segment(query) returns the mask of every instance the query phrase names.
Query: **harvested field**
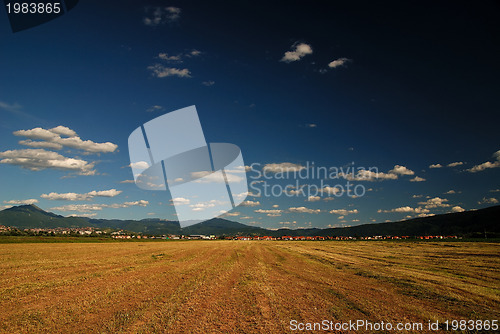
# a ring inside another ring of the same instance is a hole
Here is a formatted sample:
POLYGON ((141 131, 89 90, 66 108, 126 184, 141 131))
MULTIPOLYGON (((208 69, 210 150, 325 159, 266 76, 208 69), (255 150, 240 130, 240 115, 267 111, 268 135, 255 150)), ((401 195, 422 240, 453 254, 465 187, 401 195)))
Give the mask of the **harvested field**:
POLYGON ((187 241, 179 242, 0 244, 0 331, 4 333, 230 333, 291 333, 290 320, 302 323, 330 320, 336 322, 363 319, 373 322, 398 323, 440 321, 459 319, 500 319, 500 245, 495 243, 449 242, 297 242, 255 241, 187 241))

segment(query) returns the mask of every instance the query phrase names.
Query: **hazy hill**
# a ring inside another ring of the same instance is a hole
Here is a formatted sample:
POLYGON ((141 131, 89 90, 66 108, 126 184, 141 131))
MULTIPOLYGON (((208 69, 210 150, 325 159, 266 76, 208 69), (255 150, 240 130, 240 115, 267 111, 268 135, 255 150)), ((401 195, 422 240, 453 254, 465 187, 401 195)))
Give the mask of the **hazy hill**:
POLYGON ((181 229, 179 223, 176 221, 170 221, 162 219, 156 218, 149 218, 151 219, 133 220, 124 220, 92 219, 87 219, 91 226, 102 228, 102 229, 107 228, 120 229, 152 235, 175 234, 181 234, 181 229))
POLYGON ((485 230, 490 236, 500 236, 500 205, 478 210, 445 214, 396 222, 360 225, 351 227, 322 229, 315 228, 291 230, 287 229, 271 230, 250 226, 220 218, 216 218, 183 228, 182 229, 177 221, 170 221, 157 218, 138 220, 119 220, 97 219, 78 217, 65 217, 45 211, 34 205, 23 205, 0 211, 0 224, 22 228, 90 227, 121 229, 153 235, 172 234, 199 235, 260 235, 281 236, 285 235, 298 236, 364 236, 387 235, 411 236, 428 235, 484 235, 485 230))
POLYGON ((246 225, 239 223, 227 220, 218 218, 214 218, 201 223, 189 226, 182 229, 183 233, 189 235, 233 235, 242 234, 246 235, 251 234, 256 234, 265 235, 269 231, 259 227, 255 227, 246 225))
POLYGON ((20 205, 0 211, 0 224, 8 226, 14 226, 20 228, 44 228, 67 227, 81 227, 92 226, 84 218, 76 217, 66 217, 54 214, 54 213, 44 211, 35 205, 20 205))

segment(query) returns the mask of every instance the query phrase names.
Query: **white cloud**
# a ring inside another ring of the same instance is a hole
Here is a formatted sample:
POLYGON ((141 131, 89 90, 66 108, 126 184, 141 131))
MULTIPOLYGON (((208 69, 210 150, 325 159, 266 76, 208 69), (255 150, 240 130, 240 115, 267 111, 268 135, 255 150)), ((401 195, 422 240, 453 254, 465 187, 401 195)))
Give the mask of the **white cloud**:
POLYGON ((50 208, 49 210, 63 211, 64 212, 70 211, 83 212, 98 211, 102 210, 103 206, 99 204, 70 204, 72 205, 68 205, 50 208))
POLYGON ((190 204, 190 200, 185 198, 179 197, 175 198, 174 198, 170 201, 175 205, 185 205, 190 204))
POLYGON ((105 208, 127 208, 133 206, 140 206, 144 207, 150 204, 145 200, 140 200, 138 201, 129 202, 110 204, 73 204, 62 206, 50 208, 50 210, 61 211, 65 212, 69 211, 84 212, 99 211, 105 208))
POLYGON ((423 205, 427 209, 442 207, 448 207, 451 205, 444 203, 447 202, 448 202, 448 200, 442 198, 437 197, 429 199, 428 200, 424 202, 420 202, 417 204, 423 205))
POLYGON ((28 138, 28 140, 21 140, 18 144, 39 148, 61 149, 61 148, 66 147, 81 150, 87 153, 110 153, 115 151, 118 147, 117 145, 110 142, 101 143, 97 143, 90 140, 83 140, 78 136, 74 130, 64 126, 58 126, 49 130, 38 127, 28 130, 19 130, 12 133, 16 136, 20 136, 28 138), (42 141, 32 141, 32 139, 40 140, 42 141))
POLYGON ((238 212, 227 212, 226 211, 225 216, 232 217, 238 216, 242 213, 238 212))
MULTIPOLYGON (((201 183, 225 183, 225 180, 222 174, 210 171, 201 171, 197 172, 191 172, 191 176, 194 180, 194 182, 201 183)), ((226 172, 225 174, 228 183, 238 183, 243 181, 243 177, 226 172)))
POLYGON ((349 62, 353 60, 346 58, 339 58, 329 63, 328 66, 330 68, 335 68, 339 67, 344 66, 349 62))
POLYGON ((497 204, 500 202, 495 198, 489 198, 483 197, 483 199, 482 200, 477 203, 479 204, 497 204))
POLYGON ((313 53, 311 46, 305 43, 298 43, 300 44, 295 43, 292 47, 292 51, 288 51, 286 52, 281 60, 282 62, 286 62, 288 63, 300 60, 302 58, 305 56, 313 53))
POLYGON ((148 162, 144 161, 140 161, 132 163, 129 165, 131 168, 138 169, 146 169, 150 167, 150 164, 148 162))
POLYGON ((4 152, 0 152, 0 163, 15 165, 34 171, 38 171, 46 169, 54 169, 75 172, 81 175, 95 175, 96 171, 94 169, 94 163, 90 163, 84 160, 66 157, 55 152, 42 149, 23 149, 21 150, 9 150, 4 152))
POLYGON ((158 78, 162 78, 171 76, 175 76, 185 78, 191 78, 191 73, 187 68, 181 69, 169 67, 159 64, 153 64, 155 65, 148 66, 148 70, 150 70, 154 76, 158 78))
POLYGON ((173 22, 178 21, 180 17, 181 9, 177 7, 169 6, 171 7, 146 7, 146 15, 143 19, 143 23, 148 26, 155 26, 162 25, 168 22, 173 22))
POLYGON ((215 83, 215 81, 208 80, 210 81, 206 81, 202 82, 203 85, 209 87, 214 85, 215 83))
POLYGON ((77 133, 73 130, 67 127, 63 126, 59 125, 61 126, 58 126, 49 130, 50 131, 53 133, 63 136, 69 137, 73 137, 77 136, 77 133))
POLYGON ((476 165, 471 168, 466 170, 467 171, 473 173, 483 171, 487 169, 500 167, 500 150, 493 154, 493 157, 498 161, 490 162, 490 161, 482 163, 483 164, 476 165))
POLYGON ((403 206, 405 207, 401 207, 389 210, 379 210, 376 212, 380 213, 384 212, 385 213, 428 213, 429 211, 428 209, 419 207, 415 208, 414 208, 407 206, 403 206))
POLYGON ((389 171, 389 173, 399 175, 414 175, 414 171, 411 170, 404 166, 396 165, 395 165, 393 169, 389 171))
POLYGON ((335 214, 343 216, 350 214, 356 214, 360 212, 356 209, 352 210, 341 209, 338 209, 334 210, 329 211, 329 213, 334 214, 335 214))
POLYGON ((341 192, 341 189, 337 187, 325 186, 319 191, 323 194, 332 195, 338 194, 337 193, 341 192))
POLYGON ((500 161, 493 162, 493 163, 488 161, 479 165, 474 166, 471 168, 466 170, 472 173, 474 173, 486 170, 487 169, 500 167, 500 161))
POLYGON ((410 179, 410 182, 422 182, 426 181, 426 179, 418 176, 413 177, 415 178, 410 179))
POLYGON ((261 202, 257 201, 245 200, 247 201, 243 201, 240 205, 241 206, 246 206, 250 207, 259 206, 261 202))
POLYGON ((444 167, 442 165, 438 163, 439 164, 432 164, 428 167, 432 169, 435 168, 440 168, 444 167))
POLYGON ((25 140, 22 140, 18 142, 19 144, 35 148, 45 148, 49 149, 58 150, 62 149, 63 147, 61 144, 53 142, 41 141, 33 141, 29 139, 25 140))
POLYGON ((454 206, 451 210, 451 212, 463 212, 466 210, 462 208, 463 207, 458 206, 454 206))
POLYGON ((316 128, 317 126, 318 125, 313 123, 310 123, 306 124, 306 127, 311 128, 316 128))
POLYGON ((270 217, 279 217, 283 211, 284 210, 272 209, 274 210, 269 210, 257 209, 259 210, 254 210, 254 212, 259 213, 263 213, 270 217))
POLYGON ((310 202, 319 201, 321 200, 321 197, 319 196, 309 196, 307 200, 308 201, 310 202))
POLYGON ((27 199, 25 200, 11 200, 2 202, 5 204, 16 205, 29 205, 33 204, 38 203, 38 200, 36 199, 27 199))
POLYGON ((158 56, 159 59, 164 60, 168 62, 172 62, 176 63, 178 62, 182 62, 182 55, 170 56, 169 57, 167 53, 159 53, 158 56))
POLYGON ((185 57, 190 58, 192 58, 200 55, 202 52, 198 50, 191 50, 191 51, 174 55, 169 56, 166 52, 161 53, 160 52, 156 58, 166 62, 169 63, 182 63, 185 57))
POLYGON ((276 204, 271 206, 274 208, 278 208, 280 206, 276 204))
POLYGON ((118 195, 123 192, 115 189, 109 189, 111 190, 97 191, 93 191, 86 193, 81 194, 75 193, 58 193, 52 192, 48 194, 42 194, 40 197, 44 199, 53 200, 61 200, 74 201, 89 200, 95 197, 114 197, 118 195))
POLYGON ((190 207, 193 208, 192 211, 202 211, 206 209, 207 208, 215 207, 216 203, 212 202, 199 202, 201 203, 191 204, 190 207))
POLYGON ((376 172, 369 170, 359 170, 357 174, 353 177, 352 173, 348 174, 344 174, 343 177, 349 180, 358 181, 365 181, 386 180, 393 180, 398 179, 398 175, 393 173, 376 172))
POLYGON ((291 207, 288 209, 290 212, 299 213, 304 213, 317 214, 321 212, 321 210, 319 209, 312 209, 308 208, 301 206, 303 207, 291 207))
POLYGON ((262 209, 258 209, 253 211, 257 213, 274 214, 279 214, 283 212, 283 210, 277 209, 266 210, 262 209))
POLYGON ((80 213, 78 214, 73 214, 66 216, 69 217, 84 217, 91 218, 96 216, 98 214, 94 213, 80 213))
POLYGON ((459 166, 464 164, 464 162, 454 162, 449 164, 448 163, 447 167, 454 167, 459 166))
POLYGON ((195 57, 201 55, 202 53, 201 51, 194 49, 192 50, 188 53, 185 55, 188 57, 195 57))
POLYGON ((125 184, 128 183, 135 183, 135 181, 133 180, 124 180, 122 181, 119 182, 125 184))
POLYGON ((264 165, 263 170, 264 172, 273 173, 299 172, 299 171, 304 169, 307 168, 299 164, 285 162, 283 163, 273 163, 264 165))

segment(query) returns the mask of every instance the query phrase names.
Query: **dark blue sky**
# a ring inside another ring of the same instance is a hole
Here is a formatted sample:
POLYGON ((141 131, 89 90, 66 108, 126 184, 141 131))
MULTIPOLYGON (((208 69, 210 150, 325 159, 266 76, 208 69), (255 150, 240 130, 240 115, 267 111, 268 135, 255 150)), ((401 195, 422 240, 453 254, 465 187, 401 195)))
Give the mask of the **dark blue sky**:
MULTIPOLYGON (((68 14, 33 29, 12 33, 4 10, 0 10, 0 200, 3 207, 36 200, 40 207, 65 215, 86 214, 104 218, 143 218, 152 215, 172 220, 173 209, 167 194, 142 191, 133 184, 128 159, 127 136, 140 124, 173 110, 196 104, 208 142, 229 142, 240 146, 246 165, 292 164, 299 170, 314 162, 316 166, 340 167, 354 162, 357 167, 376 167, 382 173, 377 181, 354 181, 371 190, 361 197, 248 197, 248 205, 232 211, 239 213, 228 218, 265 227, 342 226, 473 209, 498 204, 500 186, 500 41, 497 21, 500 7, 496 2, 287 2, 285 6, 278 3, 238 1, 237 2, 82 1, 68 14), (81 138, 57 148, 57 138, 51 140, 51 147, 18 141, 44 140, 44 135, 56 132, 56 136, 81 138), (77 134, 47 131, 61 125, 77 134), (67 167, 68 158, 78 166, 67 167), (44 131, 13 132, 41 128, 44 131)), ((268 180, 283 186, 296 180, 268 180)), ((345 184, 345 178, 330 180, 330 184, 345 184)), ((317 184, 318 180, 301 180, 301 185, 317 184)))

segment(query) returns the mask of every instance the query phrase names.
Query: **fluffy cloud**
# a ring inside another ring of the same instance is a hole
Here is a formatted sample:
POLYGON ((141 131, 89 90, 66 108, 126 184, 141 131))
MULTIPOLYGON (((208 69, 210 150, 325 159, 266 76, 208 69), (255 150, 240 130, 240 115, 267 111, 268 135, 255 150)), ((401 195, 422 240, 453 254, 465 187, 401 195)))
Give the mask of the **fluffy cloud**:
POLYGON ((393 169, 389 171, 390 174, 403 175, 414 175, 414 171, 411 170, 404 166, 396 165, 395 165, 393 169))
POLYGON ((500 167, 500 150, 493 154, 493 157, 497 160, 493 162, 488 161, 478 165, 476 165, 469 169, 466 170, 469 172, 474 173, 486 170, 487 169, 500 167))
POLYGON ((230 217, 233 217, 238 216, 242 213, 239 212, 227 212, 223 215, 230 217))
POLYGON ((245 206, 250 207, 259 206, 261 202, 257 201, 245 200, 247 201, 243 201, 240 205, 241 206, 245 206))
POLYGON ((336 209, 338 210, 332 210, 328 213, 335 214, 343 216, 350 214, 356 214, 360 212, 356 209, 352 210, 340 209, 336 209))
POLYGON ((55 152, 42 149, 24 149, 20 150, 9 150, 4 152, 0 152, 0 163, 15 165, 34 171, 38 171, 46 169, 54 169, 75 172, 80 175, 93 175, 97 172, 94 169, 94 164, 81 159, 69 158, 55 152))
POLYGON ((171 7, 146 7, 146 15, 143 19, 143 23, 147 26, 155 26, 162 25, 168 22, 173 22, 178 21, 180 17, 181 9, 177 7, 169 6, 171 7))
POLYGON ((194 50, 187 52, 169 56, 167 53, 159 53, 157 57, 156 58, 166 62, 169 63, 181 63, 183 62, 185 58, 192 58, 200 55, 202 52, 198 50, 194 50))
POLYGON ((264 165, 263 170, 264 172, 271 173, 277 173, 298 172, 306 168, 304 166, 297 164, 285 162, 286 163, 273 163, 264 165))
POLYGON ((150 70, 154 76, 158 78, 162 78, 171 76, 175 76, 185 78, 191 78, 191 73, 187 68, 181 69, 171 67, 167 67, 161 64, 153 64, 155 65, 148 66, 148 70, 150 70))
POLYGON ((62 149, 63 147, 61 144, 53 142, 39 141, 33 141, 29 139, 27 140, 23 140, 19 141, 19 144, 30 147, 35 148, 45 148, 49 149, 58 150, 62 149))
POLYGON ((60 211, 67 212, 67 211, 84 212, 99 211, 105 208, 127 208, 133 206, 140 206, 144 207, 150 204, 145 200, 140 200, 138 201, 129 202, 110 204, 74 204, 56 207, 50 208, 50 210, 60 211))
POLYGON ((301 43, 297 44, 297 43, 292 46, 292 51, 287 51, 282 58, 281 61, 284 62, 288 63, 300 60, 302 58, 305 56, 313 53, 311 46, 305 43, 301 43))
POLYGON ((283 212, 283 210, 277 209, 267 210, 261 209, 257 209, 259 210, 253 210, 257 213, 274 214, 278 214, 283 212))
POLYGON ((411 170, 404 166, 399 165, 395 165, 393 169, 390 170, 386 173, 372 170, 368 169, 361 169, 354 175, 351 173, 339 173, 339 176, 341 176, 348 180, 353 181, 374 181, 391 180, 395 180, 399 178, 399 176, 403 176, 414 175, 414 171, 411 170))
POLYGON ((279 217, 283 211, 283 210, 276 209, 268 210, 259 209, 257 210, 253 210, 257 213, 263 213, 270 217, 279 217))
POLYGON ((353 181, 368 181, 385 180, 389 180, 389 179, 393 180, 398 179, 398 175, 393 173, 376 172, 369 170, 359 170, 357 174, 353 176, 352 173, 346 174, 339 174, 339 175, 344 177, 345 179, 353 181))
POLYGON ((11 200, 2 202, 5 204, 14 205, 29 205, 33 204, 38 203, 38 200, 36 199, 27 199, 25 200, 11 200))
POLYGON ((407 206, 403 207, 401 207, 389 210, 379 210, 376 212, 380 213, 384 212, 385 213, 427 213, 430 211, 427 209, 419 207, 415 208, 414 208, 407 206))
POLYGON ((185 205, 190 204, 190 200, 185 198, 179 197, 175 198, 174 198, 170 201, 174 204, 172 205, 185 205))
POLYGON ((164 60, 168 62, 182 62, 182 56, 180 55, 172 56, 168 56, 168 54, 166 53, 159 53, 158 56, 159 59, 164 60))
POLYGON ((93 153, 110 153, 115 151, 119 147, 115 144, 110 142, 101 143, 97 143, 90 140, 82 140, 75 131, 67 127, 62 126, 58 126, 51 129, 44 129, 39 127, 28 130, 20 130, 13 132, 14 135, 29 138, 26 140, 21 140, 19 144, 37 148, 46 148, 59 150, 65 147, 81 150, 88 154, 93 153), (40 141, 32 141, 35 140, 42 140, 40 141))
POLYGON ((423 182, 427 180, 424 178, 420 178, 422 177, 415 176, 414 178, 410 179, 410 182, 423 182))
POLYGON ((483 199, 482 200, 477 203, 479 204, 497 204, 500 202, 495 198, 489 198, 483 197, 483 199))
MULTIPOLYGON (((201 171, 197 172, 191 172, 191 177, 195 180, 192 182, 203 183, 225 183, 225 180, 222 174, 210 171, 201 171)), ((237 175, 232 174, 226 171, 225 175, 228 183, 237 183, 243 181, 243 178, 237 175)), ((233 171, 237 173, 239 171, 233 171)))
POLYGON ((464 164, 464 162, 454 162, 449 164, 448 163, 447 167, 454 167, 459 166, 464 164))
POLYGON ((89 200, 95 197, 114 197, 118 195, 123 192, 115 189, 109 189, 111 190, 97 191, 93 191, 86 193, 81 194, 75 193, 58 193, 52 192, 48 194, 42 194, 40 197, 44 199, 53 200, 61 200, 74 201, 89 200))
POLYGON ((301 206, 303 207, 291 207, 288 209, 290 212, 297 213, 304 213, 317 214, 321 212, 321 210, 319 209, 311 209, 301 206))
POLYGON ((447 202, 448 202, 448 200, 442 198, 437 197, 429 199, 427 201, 423 202, 419 202, 418 204, 422 205, 427 209, 442 207, 448 207, 451 205, 444 203, 447 202))
POLYGON ((462 208, 463 207, 458 206, 454 206, 451 210, 451 212, 463 212, 466 210, 462 208))
POLYGON ((308 201, 310 202, 319 201, 321 200, 321 197, 317 196, 309 196, 307 200, 308 201))
POLYGON ((442 165, 438 163, 439 164, 432 164, 428 167, 432 169, 435 168, 440 168, 444 167, 442 165))
POLYGON ((339 58, 329 63, 328 66, 330 68, 335 68, 339 67, 346 66, 346 64, 353 60, 346 58, 339 58))
POLYGON ((332 195, 338 194, 337 193, 341 192, 341 189, 337 187, 325 186, 319 191, 323 194, 332 195))

